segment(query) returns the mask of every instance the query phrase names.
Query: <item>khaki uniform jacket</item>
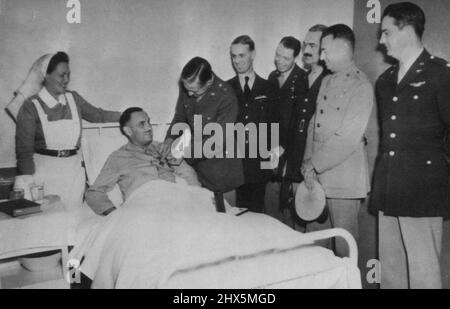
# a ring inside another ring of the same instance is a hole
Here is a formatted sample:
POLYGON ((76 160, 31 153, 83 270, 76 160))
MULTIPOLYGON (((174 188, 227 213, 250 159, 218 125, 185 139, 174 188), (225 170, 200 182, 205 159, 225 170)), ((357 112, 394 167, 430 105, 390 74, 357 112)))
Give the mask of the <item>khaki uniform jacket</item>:
POLYGON ((311 159, 318 176, 320 182, 324 188, 327 198, 346 199, 356 199, 365 198, 370 190, 370 183, 365 139, 364 135, 374 103, 374 93, 373 88, 365 74, 352 64, 347 70, 324 77, 318 97, 316 112, 309 125, 305 159, 311 159))

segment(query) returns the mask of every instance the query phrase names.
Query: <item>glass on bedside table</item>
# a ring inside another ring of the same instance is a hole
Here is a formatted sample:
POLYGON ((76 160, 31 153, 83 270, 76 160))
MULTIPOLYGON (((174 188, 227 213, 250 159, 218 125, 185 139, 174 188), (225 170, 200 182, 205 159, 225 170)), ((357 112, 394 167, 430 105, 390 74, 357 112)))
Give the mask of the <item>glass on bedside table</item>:
POLYGON ((15 200, 24 199, 25 195, 24 189, 15 188, 17 189, 13 189, 10 194, 10 200, 15 200))

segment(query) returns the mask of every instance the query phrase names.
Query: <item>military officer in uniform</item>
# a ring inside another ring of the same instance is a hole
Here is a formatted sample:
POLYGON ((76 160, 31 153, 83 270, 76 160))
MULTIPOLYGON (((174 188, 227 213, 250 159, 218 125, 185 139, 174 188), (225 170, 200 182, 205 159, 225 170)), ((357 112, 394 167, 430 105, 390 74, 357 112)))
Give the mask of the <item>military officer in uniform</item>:
POLYGON ((371 208, 379 216, 379 250, 381 270, 381 288, 441 288, 440 256, 441 250, 443 217, 448 217, 450 208, 449 197, 448 171, 445 156, 444 137, 450 125, 450 65, 442 59, 431 55, 423 46, 422 39, 425 27, 425 15, 421 8, 411 3, 406 2, 389 5, 383 13, 380 44, 385 45, 388 55, 398 60, 398 64, 394 65, 379 77, 376 86, 376 92, 382 131, 380 152, 375 171, 374 186, 372 195, 371 208))
MULTIPOLYGON (((196 147, 195 143, 203 145, 211 136, 203 134, 204 127, 210 123, 216 123, 220 125, 224 134, 228 123, 232 125, 236 122, 239 110, 237 99, 231 87, 215 75, 208 61, 198 56, 189 61, 183 69, 180 80, 180 92, 176 106, 175 113, 164 142, 160 147, 160 151, 163 157, 170 155, 172 143, 182 134, 178 132, 173 132, 172 128, 177 124, 187 124, 193 133, 192 149, 196 147), (196 140, 194 129, 194 116, 202 116, 202 133, 201 140, 196 140)), ((202 152, 200 157, 196 157, 194 149, 192 158, 186 158, 187 162, 193 166, 198 175, 200 183, 205 187, 216 193, 222 194, 233 190, 243 184, 243 175, 242 160, 233 155, 229 156, 224 144, 222 155, 209 158, 202 152)), ((226 139, 224 135, 223 140, 226 145, 226 139)))
MULTIPOLYGON (((287 169, 286 163, 287 159, 292 153, 288 143, 292 140, 290 131, 292 116, 295 110, 310 110, 309 102, 306 101, 308 89, 308 77, 306 72, 296 64, 296 60, 301 50, 301 42, 293 37, 284 37, 280 42, 276 50, 275 61, 276 70, 270 74, 268 80, 276 86, 276 101, 277 107, 280 117, 280 144, 284 153, 279 163, 277 175, 277 181, 281 181, 279 192, 279 200, 277 203, 282 211, 288 207, 288 202, 290 185, 290 181, 285 177, 287 169)), ((299 124, 299 129, 303 129, 306 133, 307 126, 306 122, 299 124)), ((275 216, 279 216, 278 211, 273 209, 275 216)), ((282 216, 284 222, 287 219, 282 216)))
POLYGON ((276 70, 270 74, 268 80, 276 86, 276 99, 280 116, 280 142, 285 150, 287 146, 289 127, 291 122, 292 114, 294 107, 304 103, 308 89, 308 80, 307 73, 296 64, 296 59, 300 53, 301 49, 301 43, 293 37, 284 37, 279 44, 276 50, 275 60, 276 70))
MULTIPOLYGON (((306 150, 302 170, 307 188, 312 189, 317 179, 324 189, 333 226, 346 229, 358 240, 358 215, 362 200, 366 198, 370 188, 368 165, 364 135, 374 103, 374 97, 373 88, 365 74, 356 67, 353 60, 355 41, 353 32, 348 26, 340 24, 329 27, 323 32, 321 42, 321 58, 332 73, 324 78, 318 95, 316 111, 309 125, 306 150)), ((336 253, 340 256, 347 256, 348 252, 347 244, 340 239, 336 239, 336 253)))
POLYGON ((278 121, 277 117, 278 111, 274 109, 274 96, 275 88, 271 83, 257 75, 254 71, 253 64, 255 56, 255 43, 249 36, 245 35, 236 38, 232 43, 230 49, 231 62, 237 75, 228 82, 234 90, 238 98, 239 108, 238 123, 242 123, 246 126, 245 133, 245 158, 243 161, 245 184, 236 190, 237 200, 237 206, 245 208, 255 212, 264 212, 264 200, 266 189, 266 185, 274 172, 269 169, 261 169, 261 162, 266 159, 261 157, 258 150, 257 157, 250 158, 250 145, 259 149, 259 142, 258 138, 260 135, 259 124, 267 124, 268 129, 266 135, 262 134, 261 137, 266 139, 266 147, 270 147, 270 131, 271 123, 278 121), (251 135, 255 140, 251 142, 249 124, 254 124, 256 129, 251 135))
MULTIPOLYGON (((290 199, 293 200, 298 186, 303 180, 303 176, 301 171, 306 143, 307 131, 311 118, 315 112, 318 93, 323 79, 329 72, 320 60, 320 42, 323 31, 328 27, 319 24, 310 28, 305 37, 303 44, 303 51, 302 60, 304 67, 307 71, 309 88, 304 104, 299 104, 294 107, 293 116, 291 123, 290 130, 287 154, 288 154, 287 161, 286 177, 288 181, 287 185, 292 185, 292 190, 290 193, 290 199)), ((304 227, 304 231, 310 232, 330 228, 330 224, 326 210, 316 222, 303 222, 298 218, 297 223, 304 227)), ((324 242, 326 247, 329 241, 324 242)), ((288 205, 293 206, 292 201, 288 205)))

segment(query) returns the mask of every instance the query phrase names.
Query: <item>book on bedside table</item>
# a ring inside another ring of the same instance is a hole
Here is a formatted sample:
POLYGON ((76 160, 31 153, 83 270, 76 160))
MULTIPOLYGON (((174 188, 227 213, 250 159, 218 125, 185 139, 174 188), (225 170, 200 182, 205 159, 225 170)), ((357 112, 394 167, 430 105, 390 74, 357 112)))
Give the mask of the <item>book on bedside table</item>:
POLYGON ((41 212, 41 205, 32 201, 31 201, 24 199, 19 199, 17 200, 11 200, 4 202, 0 203, 0 212, 3 212, 13 217, 28 215, 41 212))

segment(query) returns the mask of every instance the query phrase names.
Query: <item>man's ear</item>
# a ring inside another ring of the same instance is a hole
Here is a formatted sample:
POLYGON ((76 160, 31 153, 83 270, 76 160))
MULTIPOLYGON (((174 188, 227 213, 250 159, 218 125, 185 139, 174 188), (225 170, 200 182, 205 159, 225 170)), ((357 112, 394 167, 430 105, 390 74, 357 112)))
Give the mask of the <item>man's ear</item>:
POLYGON ((124 133, 126 134, 128 138, 130 138, 133 132, 132 131, 130 127, 126 126, 124 126, 123 129, 124 133))

